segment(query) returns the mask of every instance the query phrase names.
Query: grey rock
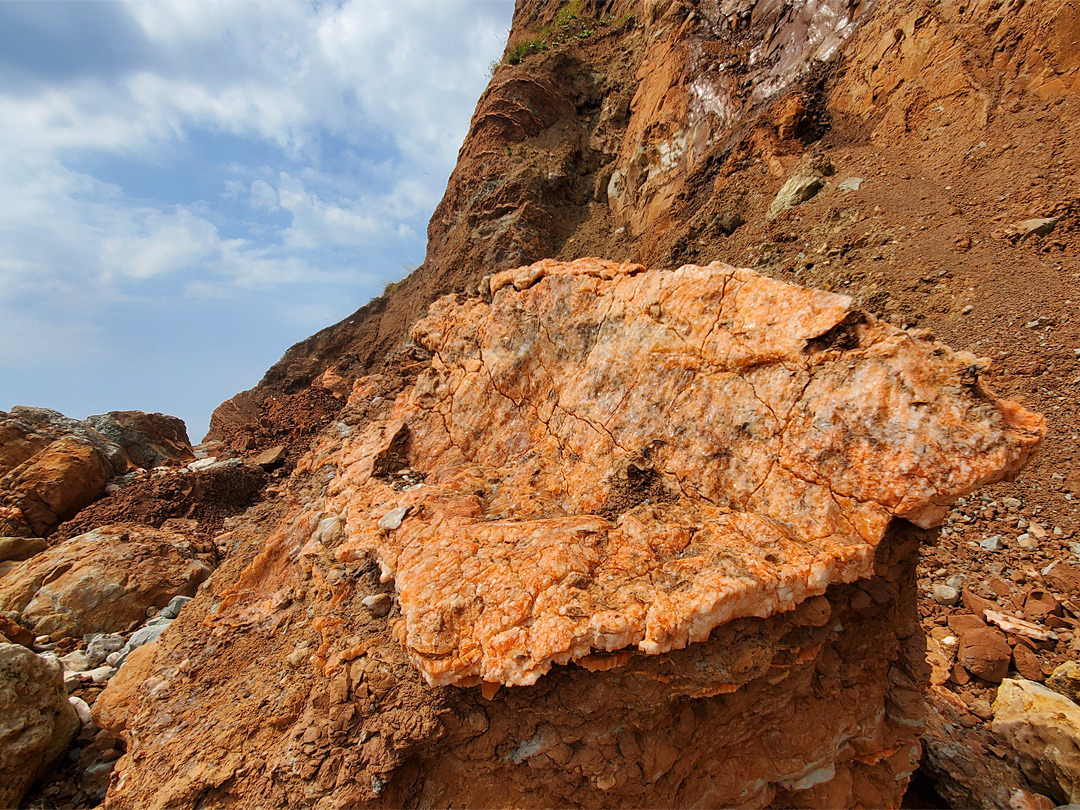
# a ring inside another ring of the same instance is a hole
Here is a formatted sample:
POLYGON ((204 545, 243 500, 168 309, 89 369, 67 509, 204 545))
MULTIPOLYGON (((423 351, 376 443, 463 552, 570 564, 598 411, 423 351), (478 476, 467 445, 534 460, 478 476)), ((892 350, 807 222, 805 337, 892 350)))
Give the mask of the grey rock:
POLYGON ((86 636, 87 646, 85 653, 88 663, 92 668, 106 662, 109 655, 121 649, 125 643, 121 634, 115 633, 96 633, 86 636))
POLYGON ((158 618, 172 619, 177 617, 184 605, 191 601, 192 597, 180 595, 173 598, 166 607, 162 609, 158 615, 158 618))
POLYGON ((1021 507, 1022 503, 1019 499, 1012 497, 1007 497, 1002 499, 1002 503, 1005 507, 1011 511, 1012 511, 1021 507))
POLYGON ((992 551, 1000 550, 1003 546, 1000 535, 993 535, 995 536, 988 537, 980 541, 979 545, 983 550, 992 551))
POLYGON ((156 624, 149 623, 135 632, 120 651, 114 665, 120 667, 133 650, 148 643, 156 642, 172 620, 163 620, 156 624))
POLYGON ((858 191, 865 180, 859 177, 850 177, 839 183, 837 188, 842 191, 847 192, 858 191))

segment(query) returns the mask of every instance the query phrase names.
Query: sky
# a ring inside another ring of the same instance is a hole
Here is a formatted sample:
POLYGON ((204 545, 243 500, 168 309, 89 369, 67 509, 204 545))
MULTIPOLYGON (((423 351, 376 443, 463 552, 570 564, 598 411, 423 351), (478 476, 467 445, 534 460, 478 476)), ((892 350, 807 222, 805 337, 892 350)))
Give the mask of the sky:
POLYGON ((18 404, 53 408, 77 418, 113 410, 158 411, 184 418, 193 443, 201 440, 216 405, 256 383, 289 346, 351 313, 424 260, 426 223, 441 197, 492 62, 502 55, 512 15, 513 0, 344 0, 340 2, 153 0, 0 0, 0 411, 18 404))

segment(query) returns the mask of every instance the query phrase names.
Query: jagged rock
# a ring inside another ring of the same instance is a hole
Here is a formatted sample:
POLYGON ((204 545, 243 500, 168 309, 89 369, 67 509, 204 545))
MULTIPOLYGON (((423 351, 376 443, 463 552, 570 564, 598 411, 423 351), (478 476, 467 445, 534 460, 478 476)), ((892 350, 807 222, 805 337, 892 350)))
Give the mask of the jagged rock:
POLYGON ((1074 661, 1066 661, 1054 669, 1053 674, 1046 680, 1046 686, 1076 702, 1080 703, 1080 664, 1074 661))
POLYGON ((1044 790, 1060 802, 1080 802, 1080 707, 1064 696, 1032 681, 1006 678, 1000 685, 994 705, 993 732, 1010 745, 1025 775, 1038 788, 1044 790))
POLYGON ((982 719, 989 719, 992 710, 976 701, 969 707, 956 695, 937 685, 932 685, 927 692, 928 709, 922 737, 924 753, 921 767, 949 808, 1023 808, 1027 810, 1050 810, 1049 800, 1033 792, 1018 769, 990 752, 989 747, 999 743, 986 726, 965 729, 963 721, 969 711, 982 719))
POLYGON ((92 719, 97 725, 114 733, 125 740, 128 716, 135 691, 144 683, 151 673, 157 647, 157 642, 151 642, 134 649, 124 663, 110 680, 91 708, 92 719))
POLYGON ((17 807, 26 791, 65 751, 80 727, 76 711, 68 701, 60 666, 37 655, 23 646, 12 644, 0 644, 0 807, 17 807))
POLYGON ((341 561, 373 555, 395 583, 407 621, 406 647, 429 682, 438 685, 476 678, 506 684, 531 684, 554 664, 629 646, 654 654, 684 647, 732 618, 786 610, 832 583, 866 576, 875 545, 893 514, 930 526, 944 516, 948 499, 1018 468, 1041 438, 1042 421, 1008 404, 957 400, 940 386, 974 362, 875 321, 848 324, 850 298, 795 288, 728 265, 687 266, 669 274, 649 273, 639 266, 584 260, 568 265, 546 262, 497 275, 491 281, 492 304, 439 302, 413 335, 438 358, 388 417, 345 444, 330 511, 346 516, 349 538, 336 552, 341 561), (423 486, 397 495, 411 510, 394 532, 379 531, 387 501, 395 493, 378 471, 404 443, 410 465, 428 473, 423 486), (963 436, 989 449, 969 466, 953 467, 963 436), (902 482, 881 485, 880 464, 903 465, 902 482), (907 406, 903 386, 921 391, 930 408, 907 406), (904 433, 874 424, 887 407, 904 433), (830 347, 842 340, 865 348, 846 353, 830 347), (926 447, 920 468, 911 442, 926 447))
POLYGON ((0 520, 0 533, 24 536, 30 534, 47 535, 61 522, 69 519, 104 493, 107 480, 136 468, 149 468, 171 461, 185 461, 193 456, 182 420, 163 415, 134 412, 115 412, 78 421, 51 410, 18 406, 9 413, 0 412, 0 520))
POLYGON ((492 276, 484 298, 440 300, 413 333, 426 355, 392 399, 380 374, 356 383, 345 420, 361 427, 347 434, 327 432, 296 469, 329 479, 325 494, 288 513, 243 573, 213 599, 199 595, 158 643, 152 672, 128 706, 129 754, 119 763, 109 802, 115 805, 188 806, 197 802, 296 803, 600 805, 706 803, 718 806, 896 806, 918 758, 925 647, 916 626, 914 568, 922 532, 896 515, 931 527, 945 515, 952 497, 1017 470, 1042 439, 1043 420, 963 382, 975 360, 853 312, 847 297, 796 288, 723 264, 652 273, 637 266, 584 260, 569 264, 547 262, 492 276), (363 608, 378 572, 393 579, 402 618, 377 617, 363 608), (410 506, 394 530, 378 526, 389 509, 410 506), (239 690, 263 710, 237 712, 232 697, 239 690), (420 482, 400 488, 399 471, 416 470, 420 482))
POLYGON ((0 542, 0 562, 11 561, 23 561, 46 549, 48 545, 44 538, 26 537, 1 537, 0 542))
POLYGON ((145 620, 147 607, 164 608, 175 594, 192 595, 211 570, 213 557, 203 543, 188 536, 130 524, 114 524, 74 537, 24 562, 0 581, 0 610, 17 610, 38 635, 79 636, 94 632, 124 632, 145 620))

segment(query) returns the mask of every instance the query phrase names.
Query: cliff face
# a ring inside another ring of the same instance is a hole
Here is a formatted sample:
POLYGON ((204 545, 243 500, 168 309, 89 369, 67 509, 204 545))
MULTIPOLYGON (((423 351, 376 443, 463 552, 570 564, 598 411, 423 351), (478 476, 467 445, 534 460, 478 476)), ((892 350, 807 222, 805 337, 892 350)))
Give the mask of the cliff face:
POLYGON ((128 746, 112 777, 107 806, 563 806, 896 806, 925 747, 924 768, 959 806, 1043 806, 983 724, 996 678, 1016 667, 1029 679, 1072 655, 1080 570, 1068 561, 1080 483, 1071 437, 1080 431, 1076 370, 1080 184, 1080 16, 1069 1, 731 0, 548 3, 519 0, 504 60, 481 98, 444 198, 431 219, 425 264, 388 294, 289 350, 259 384, 216 410, 210 437, 242 455, 279 447, 288 459, 259 505, 213 538, 223 562, 129 678, 106 691, 110 730, 128 746), (997 483, 1029 460, 1046 424, 990 389, 1048 414, 1050 436, 1020 483, 997 483), (1047 619, 1039 641, 1016 632, 1016 614, 1047 619), (924 685, 936 710, 922 733, 924 685), (1000 631, 989 613, 1010 612, 1000 631))

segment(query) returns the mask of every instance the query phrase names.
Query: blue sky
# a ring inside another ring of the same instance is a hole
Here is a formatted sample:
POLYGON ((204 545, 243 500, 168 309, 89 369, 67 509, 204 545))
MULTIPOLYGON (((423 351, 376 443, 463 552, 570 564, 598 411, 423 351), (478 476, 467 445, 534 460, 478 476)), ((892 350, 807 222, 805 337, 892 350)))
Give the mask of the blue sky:
POLYGON ((240 390, 251 387, 290 345, 349 314, 424 259, 426 221, 440 199, 492 61, 501 56, 513 10, 513 0, 337 2, 153 0, 123 1, 0 1, 0 410, 19 404, 52 407, 77 418, 110 410, 164 411, 184 418, 193 442, 202 438, 214 407, 240 390))

